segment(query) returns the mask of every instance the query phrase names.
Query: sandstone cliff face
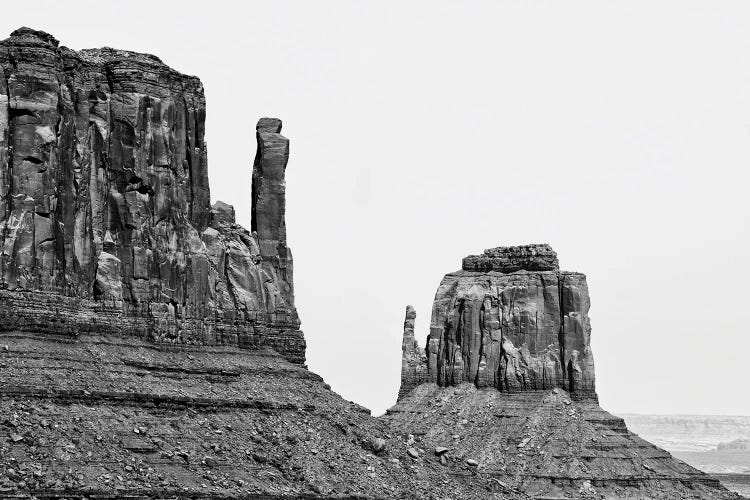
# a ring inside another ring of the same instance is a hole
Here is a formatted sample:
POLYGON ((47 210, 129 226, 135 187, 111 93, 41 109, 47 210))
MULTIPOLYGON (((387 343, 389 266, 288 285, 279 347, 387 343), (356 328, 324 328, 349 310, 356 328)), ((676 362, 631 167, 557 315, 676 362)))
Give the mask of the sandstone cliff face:
POLYGON ((256 133, 259 146, 253 174, 253 233, 235 224, 232 207, 210 204, 205 141, 205 100, 200 80, 174 71, 153 56, 106 48, 76 52, 60 46, 53 36, 22 27, 0 45, 0 218, 0 329, 74 334, 89 331, 137 335, 157 342, 270 346, 297 362, 304 362, 304 343, 293 299, 291 254, 286 245, 284 218, 284 176, 289 148, 279 120, 261 119, 256 133))
POLYGON ((517 392, 563 388, 579 398, 595 398, 594 367, 590 345, 589 298, 585 275, 578 273, 560 271, 556 254, 548 245, 528 245, 519 247, 501 247, 487 250, 481 255, 465 257, 461 271, 448 274, 443 278, 435 297, 427 347, 422 351, 412 342, 407 342, 407 335, 413 340, 413 332, 404 334, 403 365, 400 397, 422 382, 429 381, 445 386, 469 382, 479 387, 494 387, 503 392, 517 392))

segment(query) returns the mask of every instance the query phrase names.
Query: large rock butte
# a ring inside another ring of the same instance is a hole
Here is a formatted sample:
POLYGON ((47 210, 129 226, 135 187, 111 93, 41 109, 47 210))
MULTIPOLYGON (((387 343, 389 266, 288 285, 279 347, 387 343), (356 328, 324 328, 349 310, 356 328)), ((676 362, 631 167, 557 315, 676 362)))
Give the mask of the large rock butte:
POLYGON ((286 245, 284 176, 289 152, 288 141, 281 133, 281 120, 263 118, 257 125, 258 154, 253 167, 252 204, 253 232, 236 225, 232 208, 220 202, 210 207, 206 146, 204 139, 206 107, 202 84, 197 78, 177 73, 154 56, 106 48, 76 52, 61 46, 51 35, 21 27, 0 45, 0 230, 0 330, 26 330, 72 335, 82 332, 115 333, 168 343, 272 347, 293 362, 304 363, 305 346, 293 298, 291 253, 286 245))

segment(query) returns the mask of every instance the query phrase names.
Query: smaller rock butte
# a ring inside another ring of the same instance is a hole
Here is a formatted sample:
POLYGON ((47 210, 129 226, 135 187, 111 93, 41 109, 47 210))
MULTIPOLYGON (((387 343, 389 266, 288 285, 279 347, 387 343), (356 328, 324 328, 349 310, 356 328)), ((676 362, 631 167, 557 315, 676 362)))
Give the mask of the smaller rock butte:
POLYGON ((589 298, 585 275, 574 272, 560 271, 556 254, 547 243, 494 248, 463 259, 462 271, 446 274, 439 286, 434 301, 429 335, 426 348, 422 350, 414 339, 414 321, 416 314, 411 306, 407 307, 402 348, 402 372, 399 399, 421 383, 432 382, 444 387, 470 381, 478 387, 494 387, 503 392, 520 392, 562 388, 569 391, 574 398, 596 400, 594 366, 590 345, 589 298))
POLYGON ((414 336, 415 309, 407 306, 402 347, 402 375, 398 401, 383 417, 397 434, 417 436, 422 447, 444 451, 440 456, 440 464, 464 463, 475 469, 476 477, 491 477, 502 492, 517 492, 541 499, 576 498, 740 500, 714 478, 683 463, 629 431, 623 420, 599 408, 594 382, 594 365, 590 347, 589 296, 584 274, 560 271, 556 255, 548 244, 496 248, 463 259, 463 270, 445 275, 436 293, 427 345, 421 350, 414 336))

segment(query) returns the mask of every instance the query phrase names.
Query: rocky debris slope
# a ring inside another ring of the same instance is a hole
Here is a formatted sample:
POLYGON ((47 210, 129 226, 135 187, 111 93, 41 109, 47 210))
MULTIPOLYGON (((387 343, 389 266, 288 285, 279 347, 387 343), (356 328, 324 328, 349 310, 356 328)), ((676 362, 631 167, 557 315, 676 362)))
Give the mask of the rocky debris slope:
POLYGON ((287 249, 284 222, 284 176, 289 149, 278 119, 262 119, 257 126, 258 153, 253 170, 253 233, 235 224, 232 207, 221 203, 210 205, 205 141, 205 100, 201 80, 175 72, 154 56, 107 48, 76 51, 63 47, 49 34, 21 27, 0 43, 0 320, 0 330, 26 330, 75 335, 81 332, 130 334, 158 342, 273 347, 293 361, 303 363, 305 346, 293 300, 291 252, 287 249))
POLYGON ((415 309, 407 307, 402 348, 402 380, 397 404, 383 417, 399 435, 413 435, 417 449, 440 456, 443 464, 469 464, 476 476, 492 480, 501 491, 524 493, 538 499, 595 498, 622 499, 739 499, 713 478, 693 468, 627 430, 624 421, 604 411, 598 405, 594 385, 594 364, 590 346, 589 297, 584 274, 559 271, 557 256, 547 244, 516 247, 500 247, 463 259, 463 270, 445 275, 436 293, 427 346, 420 349, 414 334, 415 309))
POLYGON ((623 420, 608 413, 591 400, 576 401, 563 389, 509 394, 490 389, 477 389, 473 384, 465 383, 455 387, 440 387, 432 383, 420 385, 407 395, 383 417, 398 434, 413 435, 419 447, 427 453, 442 453, 448 464, 471 463, 477 476, 490 479, 505 491, 523 492, 533 498, 560 499, 570 498, 647 499, 735 499, 741 498, 724 489, 716 479, 687 465, 628 431, 623 420))
POLYGON ((186 346, 176 349, 139 339, 83 335, 75 340, 43 334, 17 333, 0 336, 0 498, 114 499, 197 498, 235 499, 360 498, 433 498, 438 499, 527 498, 523 495, 500 492, 489 478, 475 478, 471 468, 459 462, 444 468, 432 454, 409 455, 410 443, 364 409, 337 396, 316 375, 270 351, 224 347, 186 346))
POLYGON ((535 391, 558 387, 568 390, 577 398, 595 398, 594 365, 590 347, 589 298, 585 276, 579 273, 560 271, 556 254, 548 245, 528 245, 516 247, 502 247, 486 250, 483 255, 465 257, 461 271, 448 274, 443 278, 435 297, 427 347, 422 351, 413 341, 413 331, 404 333, 403 365, 400 397, 419 384, 428 381, 444 386, 470 382, 479 387, 494 387, 505 392, 535 391))

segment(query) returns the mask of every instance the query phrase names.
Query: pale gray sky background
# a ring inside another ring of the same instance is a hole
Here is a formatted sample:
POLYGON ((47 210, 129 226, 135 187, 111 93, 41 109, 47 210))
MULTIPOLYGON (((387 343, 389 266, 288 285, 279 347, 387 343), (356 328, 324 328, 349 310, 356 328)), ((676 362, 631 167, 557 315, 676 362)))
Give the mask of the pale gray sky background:
POLYGON ((23 25, 48 31, 73 49, 107 46, 153 53, 177 70, 201 77, 208 101, 207 133, 212 197, 235 205, 240 222, 249 227, 251 168, 255 150, 254 126, 259 116, 282 117, 292 153, 287 172, 289 241, 294 253, 297 303, 308 343, 308 365, 344 396, 380 413, 393 403, 398 389, 403 315, 407 302, 416 306, 419 343, 427 336, 432 297, 443 274, 460 268, 461 257, 494 246, 548 241, 557 251, 563 268, 585 272, 589 279, 597 385, 602 405, 613 412, 750 414, 747 367, 750 363, 750 214, 750 3, 743 1, 548 1, 424 2, 342 1, 299 2, 149 1, 99 1, 8 2, 2 9, 0 37, 23 25))

